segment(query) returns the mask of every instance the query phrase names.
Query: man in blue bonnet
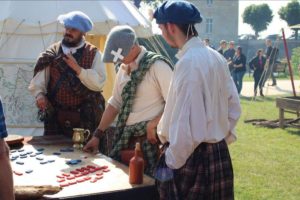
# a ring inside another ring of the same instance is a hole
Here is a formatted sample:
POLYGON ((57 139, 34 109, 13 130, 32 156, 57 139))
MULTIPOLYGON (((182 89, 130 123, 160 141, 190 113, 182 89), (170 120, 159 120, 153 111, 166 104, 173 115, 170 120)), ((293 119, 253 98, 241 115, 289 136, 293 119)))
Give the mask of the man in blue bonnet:
POLYGON ((178 61, 174 68, 174 74, 172 79, 164 112, 158 126, 158 137, 165 147, 155 172, 158 184, 160 199, 185 200, 208 200, 212 199, 229 200, 234 198, 233 185, 233 170, 227 144, 235 140, 234 128, 240 115, 241 111, 238 94, 229 72, 225 58, 216 51, 209 48, 201 41, 195 28, 195 24, 203 21, 200 13, 194 5, 186 1, 167 1, 157 8, 154 15, 164 38, 169 45, 180 50, 177 54, 178 61))
POLYGON ((64 35, 62 40, 52 45, 44 52, 40 56, 37 61, 34 71, 34 76, 29 85, 29 90, 36 99, 37 106, 40 110, 39 115, 45 126, 44 135, 63 134, 71 137, 74 128, 80 128, 89 129, 91 132, 95 130, 101 118, 104 108, 105 101, 101 93, 103 87, 106 79, 106 73, 104 64, 101 60, 101 54, 97 48, 85 40, 86 33, 92 29, 93 24, 90 18, 82 12, 78 11, 73 11, 58 17, 58 21, 65 27, 64 35))

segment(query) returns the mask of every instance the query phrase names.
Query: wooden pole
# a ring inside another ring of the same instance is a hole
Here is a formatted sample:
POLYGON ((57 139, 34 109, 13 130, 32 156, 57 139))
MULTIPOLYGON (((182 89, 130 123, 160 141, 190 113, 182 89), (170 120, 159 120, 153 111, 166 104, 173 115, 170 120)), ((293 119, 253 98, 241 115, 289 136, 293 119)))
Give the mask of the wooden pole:
POLYGON ((291 66, 290 60, 289 57, 287 43, 286 41, 284 29, 282 27, 282 33, 284 45, 286 57, 287 59, 289 69, 290 77, 292 85, 292 86, 294 97, 296 97, 296 93, 294 84, 293 73, 291 66))

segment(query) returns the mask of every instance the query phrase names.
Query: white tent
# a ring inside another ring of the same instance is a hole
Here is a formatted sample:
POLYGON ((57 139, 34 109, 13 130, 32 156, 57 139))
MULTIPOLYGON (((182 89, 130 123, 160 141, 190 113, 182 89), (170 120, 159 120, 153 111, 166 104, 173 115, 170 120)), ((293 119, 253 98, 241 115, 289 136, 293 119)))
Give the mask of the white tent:
POLYGON ((5 108, 6 121, 10 134, 33 135, 37 135, 41 134, 43 125, 37 120, 36 116, 37 110, 33 98, 29 93, 27 89, 29 83, 32 77, 34 64, 38 55, 52 43, 61 39, 63 28, 56 20, 58 15, 72 11, 79 10, 85 13, 91 18, 94 23, 94 29, 89 33, 95 35, 91 38, 103 37, 96 42, 102 41, 97 45, 100 49, 104 42, 105 37, 112 27, 119 24, 127 24, 134 28, 139 37, 148 37, 152 35, 151 26, 150 22, 146 19, 142 15, 130 1, 76 1, 63 0, 40 1, 12 1, 0 1, 0 95, 5 108))

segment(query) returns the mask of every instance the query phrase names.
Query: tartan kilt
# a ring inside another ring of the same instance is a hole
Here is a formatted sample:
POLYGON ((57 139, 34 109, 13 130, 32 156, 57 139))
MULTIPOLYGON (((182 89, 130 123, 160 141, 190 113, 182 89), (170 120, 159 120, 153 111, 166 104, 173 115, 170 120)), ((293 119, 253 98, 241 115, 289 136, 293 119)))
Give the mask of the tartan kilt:
MULTIPOLYGON (((202 143, 197 147, 193 153, 188 159, 185 165, 179 169, 173 170, 173 177, 171 180, 163 182, 156 180, 157 185, 161 200, 230 200, 234 199, 233 178, 233 170, 230 156, 227 144, 226 145, 225 139, 217 143, 202 143)), ((159 165, 166 165, 164 160, 160 160, 157 169, 159 169, 159 165)), ((165 155, 160 158, 164 159, 165 155)))
POLYGON ((112 151, 115 139, 115 137, 116 127, 112 127, 112 126, 105 130, 104 135, 101 139, 99 145, 99 151, 103 154, 107 156, 109 156, 111 151, 112 151))

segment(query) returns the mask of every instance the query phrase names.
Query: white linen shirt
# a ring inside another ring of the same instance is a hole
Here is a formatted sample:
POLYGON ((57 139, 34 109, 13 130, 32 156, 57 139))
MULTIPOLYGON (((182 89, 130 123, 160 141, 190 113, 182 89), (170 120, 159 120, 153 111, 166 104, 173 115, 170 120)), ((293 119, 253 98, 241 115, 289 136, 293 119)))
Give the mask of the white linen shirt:
MULTIPOLYGON (((81 68, 81 71, 78 77, 83 84, 84 85, 89 89, 93 91, 101 91, 103 87, 106 80, 106 69, 104 64, 101 60, 101 54, 98 50, 94 58, 92 65, 90 69, 87 69, 81 68)), ((49 67, 46 67, 45 69, 38 72, 31 81, 28 88, 32 95, 36 97, 37 97, 39 93, 47 94, 47 87, 50 77, 50 71, 49 67)), ((65 47, 67 46, 62 45, 62 49, 64 53, 64 54, 73 53, 74 53, 80 48, 84 45, 85 41, 84 39, 79 46, 71 48, 65 47)))
POLYGON ((230 75, 226 61, 219 53, 209 47, 207 47, 201 42, 200 38, 194 37, 189 40, 177 54, 179 60, 175 66, 174 73, 166 103, 165 110, 158 126, 158 136, 163 143, 167 142, 171 143, 166 151, 166 163, 170 168, 175 169, 182 167, 198 145, 203 142, 210 143, 216 143, 228 136, 231 131, 235 138, 234 128, 240 116, 241 111, 238 94, 230 75))
MULTIPOLYGON (((126 125, 132 125, 144 121, 152 120, 163 112, 168 92, 169 87, 173 72, 168 64, 158 59, 150 68, 139 85, 138 85, 135 97, 133 104, 131 113, 129 115, 126 125)), ((127 74, 126 70, 120 67, 117 74, 112 94, 112 97, 108 101, 108 103, 118 110, 120 110, 123 103, 121 95, 124 87, 130 79, 130 75, 127 74)), ((143 46, 141 51, 137 58, 127 67, 130 67, 131 71, 135 70, 139 67, 139 63, 142 58, 147 51, 143 46)))

